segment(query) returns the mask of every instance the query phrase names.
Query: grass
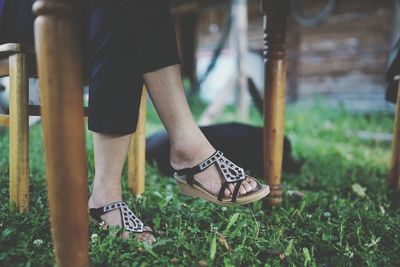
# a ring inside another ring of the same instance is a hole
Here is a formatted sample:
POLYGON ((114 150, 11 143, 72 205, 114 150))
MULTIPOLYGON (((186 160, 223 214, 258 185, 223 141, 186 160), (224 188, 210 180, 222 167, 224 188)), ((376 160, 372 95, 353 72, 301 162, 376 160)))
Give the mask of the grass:
MULTIPOLYGON (((134 197, 124 190, 124 198, 136 213, 156 230, 158 242, 153 245, 141 244, 134 240, 123 241, 113 236, 113 228, 109 233, 90 224, 90 259, 93 266, 304 266, 400 266, 400 210, 390 191, 386 187, 387 166, 390 158, 390 144, 386 142, 363 140, 351 134, 358 131, 391 132, 394 118, 387 114, 352 114, 342 110, 327 108, 320 104, 310 107, 295 105, 287 107, 286 132, 292 141, 295 157, 304 163, 299 174, 283 174, 284 201, 282 206, 264 210, 260 202, 242 207, 226 208, 180 195, 172 178, 160 177, 155 168, 147 166, 146 193, 141 197, 134 197), (298 192, 304 193, 304 197, 300 197, 298 192)), ((0 266, 54 266, 53 248, 51 239, 41 139, 41 130, 38 125, 32 129, 30 135, 30 161, 31 167, 30 202, 31 208, 29 213, 19 214, 10 210, 8 202, 8 131, 0 129, 0 239, 0 266)), ((148 132, 154 132, 162 127, 151 105, 148 114, 148 132)), ((88 135, 88 171, 90 181, 93 176, 92 146, 88 135)), ((260 126, 263 121, 256 112, 252 110, 251 123, 260 126)), ((234 119, 233 108, 228 108, 221 121, 234 119)), ((195 117, 200 115, 203 105, 197 101, 193 106, 195 117)))

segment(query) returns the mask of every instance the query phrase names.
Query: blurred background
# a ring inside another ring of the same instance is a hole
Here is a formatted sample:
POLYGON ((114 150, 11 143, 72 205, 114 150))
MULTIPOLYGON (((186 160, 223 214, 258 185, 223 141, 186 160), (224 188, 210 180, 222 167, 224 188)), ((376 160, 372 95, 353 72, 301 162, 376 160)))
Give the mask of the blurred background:
MULTIPOLYGON (((289 103, 298 102, 311 103, 317 99, 335 107, 340 105, 349 110, 358 112, 393 111, 393 107, 385 101, 385 72, 390 51, 400 33, 400 22, 399 7, 394 0, 301 0, 291 2, 291 13, 288 21, 287 44, 287 99, 289 103)), ((183 75, 191 85, 192 92, 200 89, 200 98, 210 104, 218 100, 214 96, 227 98, 229 102, 235 101, 238 90, 248 90, 239 87, 244 85, 234 81, 239 73, 240 65, 244 63, 246 75, 251 78, 261 94, 263 90, 263 21, 259 0, 237 1, 220 0, 216 1, 209 0, 189 1, 172 0, 171 3, 182 60, 183 75), (240 56, 240 50, 244 48, 247 53, 240 56), (207 75, 210 64, 214 67, 207 75)), ((202 117, 201 122, 210 123, 213 119, 202 117)), ((247 118, 246 114, 242 114, 240 118, 247 118)), ((236 98, 237 103, 242 100, 236 98)))
MULTIPOLYGON (((288 19, 287 44, 287 103, 302 103, 308 105, 318 100, 329 106, 336 107, 340 106, 350 111, 367 113, 378 111, 393 112, 395 108, 385 100, 385 72, 390 51, 400 34, 400 7, 395 0, 300 0, 291 2, 291 13, 288 19)), ((259 104, 263 93, 264 74, 263 51, 263 20, 259 0, 170 0, 171 9, 174 19, 177 39, 182 61, 182 70, 185 86, 189 97, 196 96, 205 103, 203 112, 199 118, 199 124, 206 125, 217 121, 227 105, 236 105, 236 120, 249 123, 249 114, 254 103, 259 104)), ((8 111, 8 79, 0 79, 0 111, 8 111)), ((31 103, 38 103, 37 82, 31 80, 30 99, 31 103)))

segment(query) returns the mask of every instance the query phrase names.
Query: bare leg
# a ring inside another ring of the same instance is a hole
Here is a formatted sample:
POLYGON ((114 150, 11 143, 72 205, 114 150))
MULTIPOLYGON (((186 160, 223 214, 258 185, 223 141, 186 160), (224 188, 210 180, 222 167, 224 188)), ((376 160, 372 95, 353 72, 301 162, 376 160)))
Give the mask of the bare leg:
MULTIPOLYGON (((179 169, 193 166, 201 162, 210 156, 215 150, 202 133, 193 118, 185 96, 180 74, 179 65, 174 65, 144 74, 144 79, 149 93, 160 117, 169 135, 171 146, 171 164, 174 169, 179 169)), ((194 178, 208 190, 216 195, 220 190, 222 178, 219 173, 216 167, 213 166, 196 175, 194 178)), ((243 194, 254 189, 257 185, 253 179, 248 179, 241 184, 240 193, 243 194)), ((230 190, 225 190, 225 195, 228 196, 233 192, 234 185, 230 184, 230 190)))
MULTIPOLYGON (((121 136, 109 135, 93 132, 93 133, 95 168, 95 176, 92 193, 89 202, 89 208, 97 208, 113 202, 122 200, 121 175, 132 135, 131 134, 121 136)), ((102 219, 109 225, 121 225, 121 218, 118 210, 114 210, 102 216, 102 219)), ((147 233, 137 235, 137 239, 153 241, 154 237, 147 233)), ((126 239, 128 234, 127 232, 123 234, 126 239)))
MULTIPOLYGON (((178 64, 152 72, 144 74, 144 78, 150 95, 156 107, 158 113, 169 134, 171 145, 171 164, 173 168, 178 169, 190 167, 199 163, 210 156, 215 150, 202 133, 192 117, 183 89, 178 64)), ((114 201, 120 201, 122 198, 121 181, 121 173, 126 157, 129 145, 131 139, 131 135, 118 136, 107 135, 93 132, 94 142, 95 166, 95 177, 92 194, 89 201, 89 207, 99 207, 114 201)), ((217 194, 220 190, 222 178, 219 173, 216 167, 212 166, 203 172, 196 175, 195 179, 211 192, 217 194)), ((120 216, 118 210, 107 214, 102 217, 105 222, 110 225, 120 225, 120 216)), ((241 184, 240 194, 244 194, 257 186, 257 185, 252 179, 248 179, 241 184)), ((147 234, 142 234, 137 237, 142 240, 154 240, 154 236, 147 234)), ((225 190, 225 195, 228 196, 233 192, 233 185, 230 185, 230 190, 225 190)))

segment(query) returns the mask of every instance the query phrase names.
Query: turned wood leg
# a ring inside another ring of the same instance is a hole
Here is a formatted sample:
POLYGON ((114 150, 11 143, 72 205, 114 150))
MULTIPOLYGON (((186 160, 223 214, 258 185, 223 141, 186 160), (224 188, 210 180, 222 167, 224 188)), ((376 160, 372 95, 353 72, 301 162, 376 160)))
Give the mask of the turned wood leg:
POLYGON ((145 129, 146 123, 146 106, 147 93, 144 87, 142 94, 140 105, 139 115, 137 127, 136 131, 133 135, 130 146, 128 154, 128 187, 131 192, 136 195, 140 195, 144 193, 145 179, 145 168, 146 160, 145 162, 146 139, 145 129))
POLYGON ((84 129, 82 58, 78 25, 79 20, 75 13, 80 7, 80 1, 55 0, 37 0, 34 5, 34 10, 38 16, 35 21, 35 46, 37 57, 41 99, 42 103, 42 125, 44 141, 46 170, 53 242, 55 250, 56 266, 88 266, 88 235, 87 182, 84 129))
POLYGON ((282 201, 282 195, 281 178, 283 154, 284 123, 285 101, 285 91, 286 83, 285 38, 287 18, 289 8, 289 0, 262 0, 262 9, 264 13, 264 27, 265 49, 264 55, 265 59, 264 118, 264 176, 271 189, 271 193, 266 199, 267 205, 279 205, 282 201))
POLYGON ((28 99, 29 86, 28 81, 28 74, 26 60, 26 55, 22 53, 10 55, 9 60, 10 96, 9 130, 10 147, 9 160, 10 184, 10 200, 11 204, 16 206, 17 210, 21 212, 29 210, 29 130, 28 99))
POLYGON ((389 187, 394 188, 398 191, 400 191, 400 176, 399 178, 400 170, 399 172, 400 164, 400 154, 399 156, 400 150, 400 81, 398 87, 397 100, 395 116, 394 130, 392 146, 392 154, 390 167, 389 172, 389 176, 388 183, 389 187))

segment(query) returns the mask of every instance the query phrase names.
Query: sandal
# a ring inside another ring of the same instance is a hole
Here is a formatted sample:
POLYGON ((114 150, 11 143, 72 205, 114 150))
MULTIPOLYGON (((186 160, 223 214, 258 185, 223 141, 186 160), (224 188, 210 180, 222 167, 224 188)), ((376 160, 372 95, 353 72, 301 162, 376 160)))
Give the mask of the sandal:
POLYGON ((142 221, 138 219, 134 213, 129 209, 125 202, 120 201, 114 202, 99 208, 90 208, 89 213, 90 217, 99 225, 106 223, 101 219, 101 216, 113 210, 119 209, 121 218, 121 224, 124 229, 129 232, 138 233, 154 233, 150 230, 147 230, 142 221))
POLYGON ((254 179, 258 184, 256 188, 246 194, 238 196, 240 187, 242 183, 247 177, 243 169, 233 163, 228 158, 224 157, 222 152, 218 150, 203 162, 191 168, 187 168, 175 171, 174 173, 174 177, 178 184, 182 193, 194 197, 198 197, 212 202, 217 204, 226 206, 247 204, 261 199, 268 195, 270 191, 269 186, 261 184, 255 179, 254 179), (194 175, 203 171, 215 163, 226 181, 222 185, 220 190, 218 196, 213 195, 194 179, 194 175), (228 198, 224 196, 225 189, 228 188, 229 183, 236 183, 234 191, 231 198, 228 198))

